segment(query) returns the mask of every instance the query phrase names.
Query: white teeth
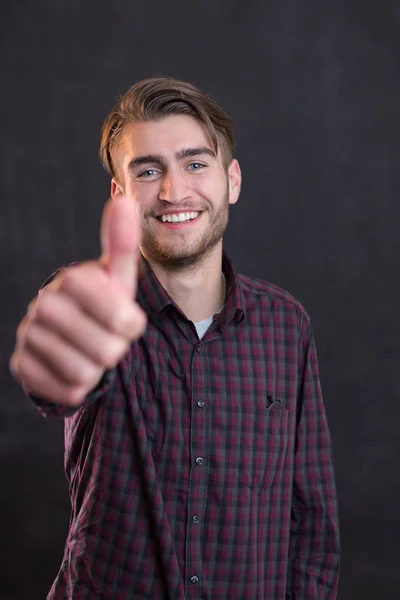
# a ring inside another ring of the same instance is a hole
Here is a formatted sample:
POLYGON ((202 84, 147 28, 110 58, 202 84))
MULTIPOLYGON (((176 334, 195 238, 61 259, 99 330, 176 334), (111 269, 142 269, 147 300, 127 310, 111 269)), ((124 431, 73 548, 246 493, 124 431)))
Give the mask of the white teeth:
POLYGON ((199 212, 190 212, 186 213, 182 213, 163 215, 161 217, 162 222, 171 222, 175 223, 179 222, 183 222, 194 219, 199 215, 199 212))

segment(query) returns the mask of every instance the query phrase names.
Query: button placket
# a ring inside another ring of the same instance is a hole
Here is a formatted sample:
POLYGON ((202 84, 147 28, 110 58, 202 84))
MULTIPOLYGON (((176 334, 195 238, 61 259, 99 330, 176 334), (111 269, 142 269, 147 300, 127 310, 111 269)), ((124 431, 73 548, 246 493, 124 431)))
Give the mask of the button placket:
MULTIPOLYGON (((205 406, 204 393, 207 388, 207 372, 206 345, 198 343, 195 347, 193 356, 194 366, 192 373, 191 387, 192 410, 191 415, 191 459, 193 483, 188 501, 189 517, 187 524, 188 540, 188 546, 186 572, 189 583, 201 586, 200 579, 203 567, 203 563, 200 550, 202 525, 199 514, 203 514, 204 494, 204 477, 207 473, 205 460, 201 455, 207 446, 206 428, 207 424, 206 414, 198 412, 196 417, 196 405, 199 410, 205 406)), ((198 593, 198 592, 193 589, 191 594, 198 593)))

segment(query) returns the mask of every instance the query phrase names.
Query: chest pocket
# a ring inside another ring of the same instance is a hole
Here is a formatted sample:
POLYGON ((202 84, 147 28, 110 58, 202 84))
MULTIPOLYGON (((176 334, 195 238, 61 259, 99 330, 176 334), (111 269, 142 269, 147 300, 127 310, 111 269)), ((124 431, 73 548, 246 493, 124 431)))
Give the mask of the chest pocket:
POLYGON ((281 405, 280 409, 272 408, 258 409, 246 416, 240 424, 240 435, 237 440, 237 446, 235 452, 235 467, 233 473, 234 479, 253 489, 254 493, 259 493, 261 489, 272 486, 280 481, 285 460, 288 442, 288 427, 289 411, 281 405))

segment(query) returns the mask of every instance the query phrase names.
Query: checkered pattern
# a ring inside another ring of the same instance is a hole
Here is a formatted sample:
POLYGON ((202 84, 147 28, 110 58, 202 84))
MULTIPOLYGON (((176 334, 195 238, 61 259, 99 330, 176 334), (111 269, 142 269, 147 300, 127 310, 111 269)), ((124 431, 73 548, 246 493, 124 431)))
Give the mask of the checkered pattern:
POLYGON ((45 403, 38 403, 43 414, 65 416, 66 468, 72 503, 71 523, 62 564, 47 600, 113 599, 192 600, 332 600, 336 598, 339 561, 338 519, 330 440, 319 384, 317 359, 309 318, 300 304, 284 291, 260 280, 236 275, 226 254, 223 265, 228 284, 226 306, 200 342, 195 329, 165 292, 144 260, 141 265, 138 300, 150 317, 147 332, 116 368, 106 374, 100 386, 77 412, 45 403))

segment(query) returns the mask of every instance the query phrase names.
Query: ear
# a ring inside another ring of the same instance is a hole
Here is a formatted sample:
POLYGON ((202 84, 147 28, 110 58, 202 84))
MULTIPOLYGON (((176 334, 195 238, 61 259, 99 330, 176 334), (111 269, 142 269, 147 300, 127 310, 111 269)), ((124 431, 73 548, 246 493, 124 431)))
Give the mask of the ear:
POLYGON ((241 180, 242 182, 240 166, 236 159, 233 159, 230 164, 228 168, 229 195, 229 204, 235 204, 239 197, 241 186, 241 180))
POLYGON ((114 177, 111 181, 111 196, 113 199, 119 194, 123 194, 123 189, 121 185, 119 184, 115 178, 114 177))

